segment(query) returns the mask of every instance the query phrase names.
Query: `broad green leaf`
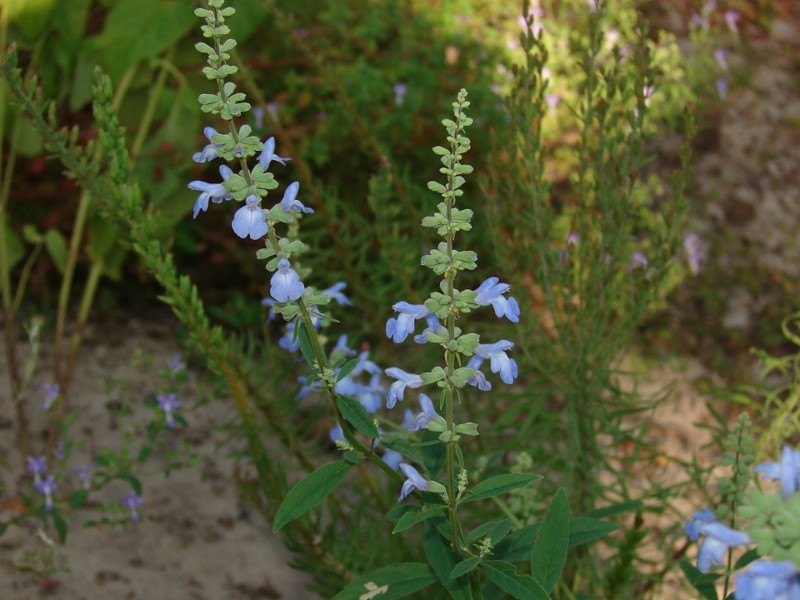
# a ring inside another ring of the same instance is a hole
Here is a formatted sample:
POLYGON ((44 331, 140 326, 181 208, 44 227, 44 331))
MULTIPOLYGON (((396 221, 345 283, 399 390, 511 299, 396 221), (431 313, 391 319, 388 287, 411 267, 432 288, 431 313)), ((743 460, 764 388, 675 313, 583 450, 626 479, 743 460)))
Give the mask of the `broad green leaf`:
POLYGON ((337 405, 345 420, 352 425, 355 429, 371 438, 375 438, 379 437, 380 433, 374 421, 362 404, 357 400, 347 396, 339 395, 337 398, 337 405))
POLYGON ((360 577, 348 585, 333 598, 333 600, 393 600, 409 596, 437 581, 436 576, 429 565, 421 563, 399 563, 380 568, 360 577))
POLYGON ((532 550, 531 569, 532 575, 548 593, 553 590, 560 576, 566 562, 570 532, 570 511, 567 495, 564 488, 559 488, 555 494, 546 512, 540 528, 539 534, 532 550))
POLYGON ((530 559, 532 548, 539 530, 541 524, 536 524, 527 526, 511 534, 495 547, 494 552, 494 557, 510 563, 525 561, 530 559))
POLYGON ((72 496, 69 505, 72 510, 76 509, 83 505, 88 497, 88 491, 82 489, 76 491, 72 496))
POLYGON ((632 512, 637 510, 643 506, 642 500, 633 500, 615 504, 610 506, 588 512, 583 515, 585 517, 598 518, 598 519, 616 515, 626 512, 632 512))
POLYGON ((49 254, 60 274, 63 274, 66 266, 68 250, 66 242, 61 233, 54 229, 50 229, 45 234, 45 246, 49 254))
POLYGON ((429 562, 440 582, 455 600, 472 600, 468 578, 464 576, 456 579, 451 579, 451 573, 458 563, 460 558, 451 550, 449 542, 442 537, 437 529, 435 520, 426 520, 425 525, 423 545, 429 562))
POLYGON ((431 507, 427 506, 420 510, 407 512, 401 516, 392 532, 393 533, 399 533, 408 529, 430 518, 442 515, 445 509, 445 506, 435 506, 431 507))
POLYGON ((301 480, 289 491, 276 512, 273 524, 273 531, 277 531, 291 521, 301 516, 323 501, 338 485, 353 465, 349 462, 342 460, 322 466, 301 480))
POLYGON ((573 518, 570 525, 569 544, 569 550, 579 545, 587 543, 603 537, 620 528, 617 524, 611 523, 597 519, 582 516, 573 518))
POLYGON ((467 574, 476 568, 481 563, 482 559, 479 557, 472 557, 461 561, 456 566, 452 571, 450 575, 452 579, 456 579, 467 574))
POLYGON ((118 474, 117 478, 128 482, 131 486, 134 492, 138 495, 142 495, 142 487, 141 483, 137 478, 132 475, 127 473, 118 474))
POLYGON ((7 213, 3 212, 0 216, 0 227, 4 227, 7 246, 7 257, 9 269, 13 268, 16 264, 24 258, 25 254, 25 249, 23 244, 14 231, 9 227, 8 222, 7 213))
POLYGON ((733 569, 735 572, 745 567, 759 558, 760 556, 757 549, 750 549, 741 556, 735 563, 733 569))
POLYGON ((485 561, 482 565, 487 575, 492 582, 504 591, 519 600, 549 600, 550 596, 533 577, 526 575, 520 575, 516 573, 516 568, 513 564, 501 561, 485 561))
POLYGON ((492 477, 479 483, 467 491, 462 498, 461 503, 471 502, 496 496, 518 488, 523 487, 534 481, 541 479, 540 475, 521 473, 511 473, 492 477))
POLYGON ((721 577, 721 574, 715 573, 703 573, 686 560, 682 560, 678 562, 681 569, 686 577, 688 582, 697 590, 701 597, 707 600, 718 600, 718 596, 715 585, 716 581, 721 577))

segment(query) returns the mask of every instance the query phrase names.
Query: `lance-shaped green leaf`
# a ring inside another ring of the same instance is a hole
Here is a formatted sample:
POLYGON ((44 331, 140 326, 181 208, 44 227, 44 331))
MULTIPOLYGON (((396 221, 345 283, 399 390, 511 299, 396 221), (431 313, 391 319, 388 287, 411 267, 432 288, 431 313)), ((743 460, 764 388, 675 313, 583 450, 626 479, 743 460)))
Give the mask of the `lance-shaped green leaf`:
POLYGON ((449 544, 440 534, 436 527, 435 520, 426 520, 425 525, 424 538, 423 543, 426 556, 440 582, 449 593, 451 598, 458 600, 472 600, 468 578, 463 576, 455 579, 451 579, 451 574, 459 561, 459 556, 454 553, 449 544))
POLYGON ((515 598, 522 600, 550 600, 550 596, 532 576, 517 574, 516 568, 513 564, 500 561, 485 561, 482 565, 489 579, 501 589, 515 598))
POLYGON ((382 567, 358 578, 347 586, 335 596, 332 600, 393 600, 409 596, 436 582, 437 578, 430 566, 423 563, 399 563, 382 567))
POLYGON ((579 545, 587 543, 603 537, 619 528, 617 524, 611 523, 598 519, 583 516, 579 517, 574 517, 571 522, 569 540, 569 550, 579 545))
POLYGON ((716 590, 716 582, 722 575, 719 573, 703 573, 694 566, 684 559, 678 562, 681 569, 689 582, 705 600, 718 600, 719 596, 716 590))
POLYGON ((319 468, 298 482, 288 493, 278 508, 276 512, 273 524, 273 531, 277 531, 291 521, 301 516, 323 501, 339 484, 353 465, 353 463, 341 460, 319 468))
POLYGON ((377 438, 380 434, 378 429, 365 407, 357 400, 347 396, 339 395, 337 399, 337 405, 345 420, 352 425, 355 429, 371 438, 377 438))
POLYGON ((401 516, 392 532, 393 533, 399 533, 408 529, 415 525, 433 517, 440 516, 445 511, 445 507, 440 505, 441 506, 428 506, 424 507, 420 510, 406 512, 401 516))
POLYGON ((527 485, 534 481, 541 479, 541 475, 522 473, 512 473, 492 477, 479 483, 465 493, 460 503, 472 502, 496 496, 527 485))
POLYGON ((533 576, 547 592, 552 592, 560 576, 566 562, 570 533, 570 510, 566 492, 564 488, 559 488, 553 498, 546 512, 536 541, 532 549, 531 572, 533 576))

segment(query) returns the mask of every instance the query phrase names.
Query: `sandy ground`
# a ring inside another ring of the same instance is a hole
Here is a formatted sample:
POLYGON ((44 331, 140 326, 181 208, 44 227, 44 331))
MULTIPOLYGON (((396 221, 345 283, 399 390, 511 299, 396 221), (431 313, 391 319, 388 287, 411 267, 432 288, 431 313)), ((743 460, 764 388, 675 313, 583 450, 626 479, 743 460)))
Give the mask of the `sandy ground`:
MULTIPOLYGON (((247 507, 237 491, 232 474, 234 462, 227 456, 232 448, 214 449, 224 438, 218 428, 230 415, 225 402, 211 402, 186 415, 189 427, 175 434, 176 441, 187 440, 190 451, 201 457, 197 466, 173 471, 168 478, 163 477, 164 459, 149 459, 142 472, 143 494, 142 521, 122 527, 84 528, 82 522, 99 517, 95 503, 65 515, 71 527, 62 560, 68 570, 40 583, 29 575, 15 574, 0 568, 0 599, 24 600, 48 597, 66 600, 123 599, 201 600, 266 598, 307 599, 317 598, 304 590, 308 578, 286 565, 291 557, 258 514, 247 507)), ((72 429, 75 440, 86 439, 88 447, 75 452, 68 462, 67 474, 103 446, 118 448, 125 422, 148 418, 152 413, 143 400, 159 392, 157 383, 141 369, 130 366, 137 350, 153 361, 156 370, 163 368, 178 349, 164 327, 130 321, 114 335, 115 343, 107 344, 101 336, 108 330, 90 332, 74 385, 74 406, 79 417, 72 429), (117 423, 108 410, 120 402, 130 402, 134 409, 130 419, 117 423)), ((21 471, 21 459, 13 444, 5 357, 0 355, 0 385, 2 390, 0 444, 0 519, 6 520, 19 505, 15 495, 29 485, 21 471)), ((10 529, 0 540, 0 558, 19 559, 21 551, 45 547, 33 526, 10 529)), ((131 488, 124 482, 114 482, 95 496, 99 502, 118 502, 131 488)), ((41 409, 42 395, 34 393, 31 412, 35 418, 41 409)), ((181 397, 183 407, 191 405, 191 397, 181 397)))

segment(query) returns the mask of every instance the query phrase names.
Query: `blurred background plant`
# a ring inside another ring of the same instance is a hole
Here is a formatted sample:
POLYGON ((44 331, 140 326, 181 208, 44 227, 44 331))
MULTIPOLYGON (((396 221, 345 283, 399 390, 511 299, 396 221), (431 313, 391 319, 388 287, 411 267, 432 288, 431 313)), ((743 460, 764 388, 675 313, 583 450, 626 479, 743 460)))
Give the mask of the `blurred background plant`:
MULTIPOLYGON (((432 286, 416 262, 433 240, 420 238, 418 224, 431 202, 425 183, 435 173, 428 149, 438 142, 438 123, 459 87, 468 87, 476 122, 472 132, 475 170, 484 178, 466 192, 476 199, 476 224, 468 243, 512 285, 523 309, 525 334, 517 337, 520 372, 531 374, 520 389, 502 395, 473 421, 497 420, 491 434, 479 438, 487 466, 506 463, 548 474, 551 488, 516 498, 515 517, 530 519, 556 486, 566 485, 576 514, 627 512, 628 532, 614 541, 612 562, 586 553, 558 592, 566 597, 601 588, 608 597, 643 594, 664 574, 637 562, 637 548, 646 536, 642 514, 667 510, 667 488, 628 489, 627 478, 636 465, 660 459, 643 442, 643 399, 623 392, 618 385, 619 361, 644 323, 667 329, 664 307, 681 294, 680 281, 698 270, 707 239, 687 243, 690 145, 707 133, 705 114, 729 93, 724 50, 738 43, 727 12, 737 7, 752 22, 760 13, 749 6, 674 6, 677 25, 650 4, 632 0, 543 2, 523 9, 530 21, 522 27, 519 2, 366 0, 326 3, 323 9, 313 0, 285 2, 237 2, 235 61, 242 85, 255 107, 250 124, 258 136, 277 135, 283 153, 293 157, 286 180, 299 178, 306 202, 318 211, 304 220, 304 240, 317 250, 302 258, 328 284, 342 279, 357 310, 341 311, 339 330, 377 350, 382 362, 393 363, 395 349, 381 333, 392 302, 399 297, 419 303, 418 290, 432 286)), ((197 284, 212 317, 241 335, 230 342, 252 359, 238 366, 253 379, 252 389, 273 389, 278 398, 255 397, 259 411, 290 411, 306 425, 289 424, 279 435, 302 468, 305 451, 325 451, 328 423, 318 407, 296 404, 282 374, 293 368, 292 358, 257 340, 261 331, 274 340, 281 333, 263 324, 267 278, 248 248, 217 222, 187 219, 196 194, 184 187, 190 179, 205 179, 204 168, 187 160, 204 142, 196 97, 205 84, 194 49, 196 22, 180 1, 110 0, 29 3, 5 1, 0 42, 16 41, 25 70, 39 75, 42 96, 53 99, 59 123, 80 126, 79 142, 95 138, 89 107, 94 64, 107 72, 116 90, 112 103, 128 136, 132 178, 139 183, 153 235, 197 284), (276 369, 263 374, 264 361, 276 369)), ((46 162, 40 131, 18 115, 4 86, 0 125, 3 135, 0 258, 7 347, 15 347, 20 325, 42 312, 56 339, 55 379, 67 391, 83 327, 93 305, 107 312, 142 309, 159 293, 145 272, 153 267, 134 260, 119 220, 107 219, 99 203, 62 176, 57 164, 46 162)), ((348 556, 347 541, 327 538, 333 556, 348 556)), ((714 281, 705 278, 693 293, 714 295, 714 281)), ((250 474, 239 481, 259 504, 250 474)), ((329 565, 333 579, 353 564, 329 565)), ((310 555, 297 560, 308 569, 318 566, 310 555)), ((302 531, 289 547, 304 548, 302 531)), ((407 361, 430 362, 423 351, 407 361)))

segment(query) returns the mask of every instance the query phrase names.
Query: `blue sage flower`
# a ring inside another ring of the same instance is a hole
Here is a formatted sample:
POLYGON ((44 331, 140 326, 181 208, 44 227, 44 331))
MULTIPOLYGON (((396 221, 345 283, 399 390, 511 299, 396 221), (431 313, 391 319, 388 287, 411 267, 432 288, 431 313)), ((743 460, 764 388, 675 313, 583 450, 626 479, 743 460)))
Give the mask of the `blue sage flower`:
POLYGON ((45 399, 43 407, 43 412, 48 412, 52 405, 58 398, 60 394, 60 387, 58 383, 44 383, 41 387, 45 394, 45 399))
POLYGON ((382 460, 394 470, 398 470, 400 464, 403 459, 403 457, 400 453, 393 450, 386 449, 382 456, 382 460))
POLYGON ((518 375, 518 366, 514 359, 507 356, 506 351, 510 350, 515 345, 507 340, 501 340, 492 344, 478 344, 475 350, 475 354, 469 362, 469 367, 477 370, 485 359, 490 359, 490 371, 494 373, 499 373, 502 381, 508 384, 512 384, 518 375))
POLYGON ((413 338, 416 343, 420 344, 424 344, 428 342, 428 334, 436 334, 442 326, 437 316, 433 313, 430 313, 425 316, 427 327, 419 334, 413 338))
POLYGON ((351 301, 341 292, 346 286, 346 282, 337 282, 337 283, 323 291, 322 293, 328 296, 342 306, 352 306, 351 301))
POLYGON ((795 493, 800 487, 800 451, 793 450, 787 446, 783 448, 779 462, 764 463, 755 467, 754 471, 762 473, 766 479, 780 481, 782 496, 787 497, 795 493))
POLYGON ((747 533, 734 530, 719 522, 711 509, 707 508, 702 511, 695 513, 685 527, 685 531, 691 541, 696 541, 700 535, 705 536, 698 552, 697 569, 704 573, 708 572, 713 565, 719 565, 723 564, 726 554, 730 547, 736 547, 752 543, 747 533))
POLYGON ((218 133, 213 127, 206 127, 203 131, 204 135, 206 136, 210 143, 204 147, 202 151, 197 153, 193 154, 192 158, 195 162, 202 163, 210 161, 214 159, 218 156, 218 152, 221 147, 221 144, 214 144, 212 141, 213 136, 218 133))
POLYGON ((337 423, 329 432, 329 437, 331 442, 335 443, 338 441, 344 441, 344 436, 343 431, 341 425, 337 423))
MULTIPOLYGON (((188 188, 197 191, 201 192, 196 201, 193 208, 193 218, 196 218, 201 211, 207 211, 209 199, 215 203, 219 203, 223 201, 232 199, 232 194, 228 193, 223 184, 224 183, 210 183, 197 180, 188 183, 188 188)), ((228 179, 233 172, 229 167, 222 165, 219 170, 224 182, 228 179)))
POLYGON ((304 206, 302 202, 296 199, 299 188, 299 182, 295 181, 288 186, 281 201, 281 206, 286 213, 295 212, 300 212, 308 214, 315 212, 312 208, 304 206))
POLYGON ((764 560, 758 560, 751 564, 748 569, 737 574, 736 579, 736 588, 734 594, 735 600, 800 600, 800 580, 796 567, 791 561, 771 562, 764 560))
POLYGON ((281 164, 285 165, 287 161, 292 159, 278 156, 274 153, 275 149, 275 137, 270 137, 265 142, 259 157, 259 162, 265 172, 267 171, 272 159, 281 164))
POLYGON ((170 393, 166 394, 160 394, 155 396, 160 408, 165 413, 166 423, 167 427, 172 428, 175 424, 173 412, 180 406, 175 393, 170 393))
POLYGON ((406 339, 408 335, 413 333, 416 320, 427 316, 429 312, 427 308, 423 305, 413 305, 403 301, 394 304, 392 308, 400 314, 397 318, 393 317, 388 320, 386 324, 386 335, 396 343, 402 343, 406 339))
POLYGON ((365 372, 373 376, 379 375, 382 373, 382 369, 374 362, 368 359, 369 353, 365 351, 359 355, 359 362, 352 372, 352 376, 356 377, 365 372))
POLYGON ((423 384, 423 379, 418 375, 408 373, 396 367, 392 367, 385 370, 387 375, 396 379, 391 385, 387 396, 387 400, 386 404, 387 408, 392 409, 398 400, 402 401, 406 387, 415 388, 420 388, 423 384))
POLYGON ((468 379, 467 383, 483 391, 488 391, 492 389, 492 385, 486 378, 485 374, 479 369, 485 359, 480 356, 474 354, 467 365, 467 367, 474 370, 475 374, 468 379))
POLYGON ((267 233, 269 228, 263 210, 260 205, 260 199, 254 195, 250 195, 246 198, 245 205, 236 211, 233 218, 232 227, 237 236, 243 239, 249 236, 253 240, 259 239, 267 233))
POLYGON ((428 490, 428 482, 419 473, 414 467, 405 463, 400 463, 399 468, 408 479, 403 483, 398 501, 399 502, 405 498, 415 489, 426 491, 428 490))
POLYGON ((294 332, 294 320, 286 324, 286 329, 284 334, 278 341, 278 345, 291 353, 295 353, 300 347, 299 340, 295 339, 294 332))
POLYGON ((279 260, 277 270, 273 275, 270 281, 271 285, 270 294, 277 302, 296 301, 301 297, 304 291, 305 287, 297 273, 291 267, 290 262, 284 258, 279 260))
POLYGON ((37 456, 39 457, 28 456, 26 460, 28 470, 34 477, 34 479, 37 483, 40 479, 41 474, 45 473, 47 469, 45 456, 37 456))
POLYGON ((499 283, 499 278, 495 277, 491 277, 486 280, 475 290, 476 294, 475 302, 481 306, 487 306, 491 304, 498 318, 506 317, 512 322, 516 323, 519 322, 520 311, 519 306, 515 298, 511 297, 507 299, 503 295, 510 289, 510 285, 506 283, 499 283))
POLYGON ((410 431, 417 431, 421 429, 425 429, 430 422, 438 420, 443 421, 442 417, 437 413, 431 400, 426 394, 422 393, 419 396, 419 403, 421 408, 421 412, 417 414, 412 425, 407 429, 410 431))
POLYGON ((35 486, 38 491, 45 496, 45 510, 51 510, 53 506, 53 500, 52 496, 57 489, 54 476, 50 475, 45 478, 39 479, 35 482, 35 486))
POLYGON ((141 497, 137 495, 134 491, 130 491, 121 501, 121 504, 130 511, 132 523, 137 523, 140 519, 137 508, 142 505, 143 501, 141 497))

